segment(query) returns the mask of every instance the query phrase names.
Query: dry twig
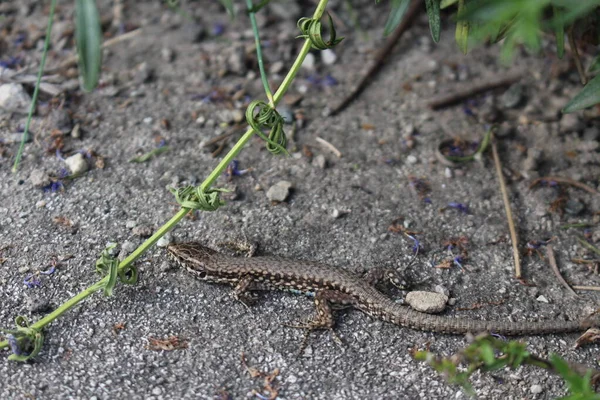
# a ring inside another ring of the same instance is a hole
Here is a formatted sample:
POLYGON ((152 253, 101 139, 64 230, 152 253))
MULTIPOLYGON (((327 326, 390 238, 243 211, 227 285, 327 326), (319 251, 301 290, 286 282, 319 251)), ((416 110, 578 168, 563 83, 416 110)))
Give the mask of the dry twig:
POLYGON ((520 256, 518 246, 518 238, 514 223, 507 191, 498 154, 496 142, 492 139, 491 143, 493 156, 497 174, 505 208, 505 211, 509 228, 513 250, 513 254, 515 265, 515 278, 520 279, 521 277, 521 269, 520 256))
POLYGON ((546 250, 549 263, 554 273, 558 280, 567 290, 571 294, 577 298, 577 293, 573 290, 562 276, 558 268, 553 249, 551 245, 547 245, 546 250))

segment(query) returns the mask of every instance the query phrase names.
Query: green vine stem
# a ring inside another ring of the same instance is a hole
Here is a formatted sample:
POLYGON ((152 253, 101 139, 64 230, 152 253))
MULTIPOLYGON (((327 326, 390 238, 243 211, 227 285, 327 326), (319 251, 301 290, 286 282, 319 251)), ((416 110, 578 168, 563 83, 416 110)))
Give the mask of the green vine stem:
POLYGON ((269 86, 268 80, 264 69, 264 65, 260 40, 257 23, 255 15, 255 12, 252 11, 254 7, 252 1, 253 0, 246 0, 246 3, 255 41, 256 50, 258 65, 262 81, 269 104, 274 108, 273 96, 269 86))
MULTIPOLYGON (((35 323, 30 326, 34 329, 41 329, 61 316, 66 312, 94 293, 104 288, 109 278, 107 276, 100 280, 68 300, 51 313, 47 315, 35 323)), ((178 223, 192 209, 183 207, 166 223, 141 245, 119 264, 118 271, 122 271, 130 265, 178 223)), ((248 129, 240 139, 209 175, 200 186, 202 191, 208 190, 238 154, 254 134, 254 129, 248 129)), ((273 97, 273 104, 276 106, 288 89, 300 69, 300 67, 311 48, 311 41, 306 39, 293 65, 273 97)), ((320 0, 314 13, 313 18, 320 19, 324 13, 328 0, 320 0)), ((8 340, 0 342, 0 349, 8 347, 8 340)))
POLYGON ((35 86, 27 119, 24 130, 22 139, 11 171, 16 174, 23 152, 25 143, 29 134, 29 129, 33 114, 35 110, 41 81, 45 65, 49 44, 55 9, 57 1, 56 0, 52 0, 48 18, 48 23, 42 56, 35 86))

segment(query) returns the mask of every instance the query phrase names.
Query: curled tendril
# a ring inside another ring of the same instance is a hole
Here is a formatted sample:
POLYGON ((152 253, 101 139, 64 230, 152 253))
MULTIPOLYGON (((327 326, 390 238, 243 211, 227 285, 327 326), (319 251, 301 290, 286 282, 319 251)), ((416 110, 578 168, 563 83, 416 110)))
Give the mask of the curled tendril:
POLYGON ((319 20, 305 17, 300 19, 297 24, 298 27, 302 33, 298 38, 302 38, 310 40, 313 48, 320 50, 324 50, 333 47, 342 41, 345 37, 336 38, 336 33, 332 19, 328 12, 329 26, 329 40, 325 41, 322 36, 322 24, 319 20))
POLYGON ((107 296, 111 296, 114 288, 116 284, 117 278, 124 284, 133 284, 137 282, 138 272, 136 267, 130 265, 119 270, 119 261, 110 255, 110 252, 117 244, 112 244, 102 251, 100 258, 96 262, 96 270, 99 274, 108 276, 108 280, 104 287, 104 294, 107 296))
POLYGON ((287 139, 283 129, 284 120, 274 107, 272 107, 263 101, 255 100, 250 103, 246 110, 245 114, 247 122, 251 127, 261 138, 267 142, 266 148, 273 154, 279 154, 283 153, 289 155, 286 149, 287 139), (269 129, 268 137, 263 133, 263 129, 269 129))
POLYGON ((213 211, 226 203, 220 198, 219 193, 224 192, 229 192, 229 190, 220 188, 213 188, 203 191, 201 187, 189 186, 179 188, 171 188, 170 190, 175 196, 177 201, 182 207, 196 210, 209 211, 213 211))
POLYGON ((43 344, 44 336, 40 329, 30 327, 30 324, 28 320, 25 316, 16 316, 15 321, 16 329, 12 330, 0 330, 3 332, 7 333, 7 339, 13 353, 7 358, 10 360, 24 362, 36 356, 39 352, 43 344), (28 353, 24 350, 31 348, 33 345, 33 349, 28 353))

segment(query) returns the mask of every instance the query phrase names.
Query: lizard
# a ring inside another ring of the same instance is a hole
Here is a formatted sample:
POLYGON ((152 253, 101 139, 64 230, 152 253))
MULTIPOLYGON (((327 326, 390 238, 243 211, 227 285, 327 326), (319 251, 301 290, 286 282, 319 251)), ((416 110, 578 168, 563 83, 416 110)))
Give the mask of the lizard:
POLYGON ((196 242, 170 244, 167 248, 169 256, 178 264, 200 280, 234 286, 233 297, 245 303, 250 302, 249 292, 259 290, 281 290, 313 296, 317 314, 315 318, 307 322, 291 326, 311 331, 317 329, 333 329, 334 325, 333 310, 337 307, 353 307, 371 316, 396 325, 417 330, 447 334, 490 333, 506 336, 525 336, 557 333, 580 332, 599 325, 590 317, 575 321, 544 320, 540 321, 514 321, 483 320, 453 317, 423 313, 397 303, 377 289, 375 285, 382 275, 377 273, 372 275, 372 279, 367 279, 340 268, 317 262, 294 260, 270 256, 260 256, 247 258, 228 256, 196 242))

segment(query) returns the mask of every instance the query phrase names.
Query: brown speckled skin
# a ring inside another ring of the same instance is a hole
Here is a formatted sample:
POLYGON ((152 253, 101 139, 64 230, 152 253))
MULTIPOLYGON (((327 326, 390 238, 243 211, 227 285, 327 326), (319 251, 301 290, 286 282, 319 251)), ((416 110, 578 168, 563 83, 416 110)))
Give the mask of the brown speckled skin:
POLYGON ((312 329, 333 327, 330 304, 350 305, 374 317, 402 326, 418 330, 451 334, 479 333, 486 332, 509 336, 534 335, 582 331, 594 325, 590 320, 574 321, 558 321, 554 320, 513 322, 509 321, 489 321, 425 314, 395 303, 362 278, 339 268, 315 262, 290 260, 274 257, 237 258, 221 254, 198 243, 171 244, 168 248, 169 255, 198 278, 211 282, 234 285, 236 294, 242 295, 246 290, 284 290, 314 295, 318 314, 317 319, 305 327, 312 329))

